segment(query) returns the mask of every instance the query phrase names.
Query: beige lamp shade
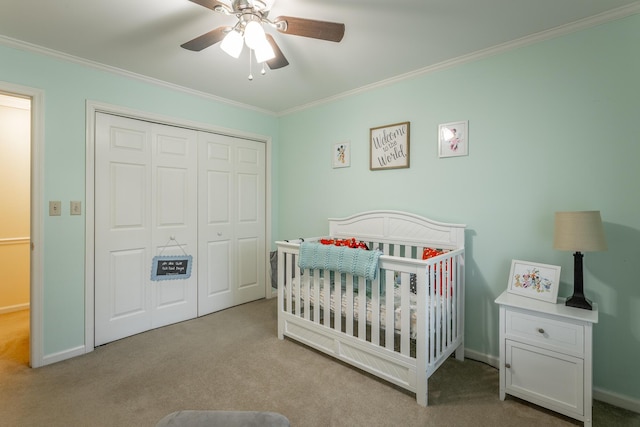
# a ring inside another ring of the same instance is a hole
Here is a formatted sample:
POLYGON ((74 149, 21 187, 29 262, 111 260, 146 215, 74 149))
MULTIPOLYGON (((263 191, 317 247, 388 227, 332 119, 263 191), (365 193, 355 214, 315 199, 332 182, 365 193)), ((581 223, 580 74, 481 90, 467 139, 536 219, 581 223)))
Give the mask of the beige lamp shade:
POLYGON ((553 249, 579 252, 602 251, 607 250, 607 246, 604 234, 600 211, 576 211, 572 212, 555 212, 555 219, 554 238, 553 249))

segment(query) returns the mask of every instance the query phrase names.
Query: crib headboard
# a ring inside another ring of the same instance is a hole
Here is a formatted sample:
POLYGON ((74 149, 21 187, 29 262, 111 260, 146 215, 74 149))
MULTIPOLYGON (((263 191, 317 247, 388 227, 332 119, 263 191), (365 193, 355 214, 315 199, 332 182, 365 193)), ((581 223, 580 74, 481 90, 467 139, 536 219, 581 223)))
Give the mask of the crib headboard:
POLYGON ((437 222, 414 214, 399 211, 379 210, 359 213, 345 218, 329 218, 330 237, 348 238, 353 237, 364 240, 393 243, 400 243, 414 246, 427 243, 433 247, 448 249, 464 248, 464 230, 467 225, 437 222))

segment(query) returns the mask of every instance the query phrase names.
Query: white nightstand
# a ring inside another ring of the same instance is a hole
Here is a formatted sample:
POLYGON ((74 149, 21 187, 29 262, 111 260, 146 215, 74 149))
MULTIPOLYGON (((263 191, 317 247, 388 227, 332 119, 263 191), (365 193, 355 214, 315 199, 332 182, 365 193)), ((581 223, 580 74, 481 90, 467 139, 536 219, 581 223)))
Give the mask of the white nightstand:
POLYGON ((584 422, 584 426, 592 426, 592 325, 598 322, 597 304, 593 304, 593 311, 564 306, 564 299, 555 304, 511 294, 505 291, 495 301, 500 307, 500 367, 499 371, 500 383, 500 399, 504 401, 506 393, 512 395, 584 422))

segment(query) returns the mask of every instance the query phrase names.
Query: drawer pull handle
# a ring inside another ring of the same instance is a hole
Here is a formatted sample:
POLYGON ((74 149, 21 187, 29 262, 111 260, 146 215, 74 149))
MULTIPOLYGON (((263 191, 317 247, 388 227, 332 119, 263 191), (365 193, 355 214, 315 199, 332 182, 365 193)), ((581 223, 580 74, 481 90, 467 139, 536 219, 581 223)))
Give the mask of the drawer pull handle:
POLYGON ((505 368, 510 369, 511 367, 512 366, 508 363, 506 363, 505 366, 505 368))
POLYGON ((537 330, 540 334, 544 334, 545 332, 543 328, 538 328, 537 330))

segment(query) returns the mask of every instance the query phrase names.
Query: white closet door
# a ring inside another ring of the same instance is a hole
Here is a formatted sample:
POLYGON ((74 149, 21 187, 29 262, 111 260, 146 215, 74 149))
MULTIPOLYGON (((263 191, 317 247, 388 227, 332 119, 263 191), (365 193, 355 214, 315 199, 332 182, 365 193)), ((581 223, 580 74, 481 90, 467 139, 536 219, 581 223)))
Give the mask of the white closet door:
POLYGON ((197 173, 197 132, 99 113, 96 117, 95 202, 95 346, 157 327, 195 317, 197 313, 197 173), (182 255, 183 251, 193 256, 193 273, 189 279, 177 280, 151 281, 152 258, 156 255, 182 255))
POLYGON ((265 239, 266 230, 265 219, 265 144, 253 141, 202 132, 199 136, 199 258, 199 287, 198 312, 200 316, 236 305, 265 297, 265 279, 266 258, 265 239))
POLYGON ((152 242, 155 255, 192 255, 192 273, 188 279, 153 281, 151 285, 152 291, 153 327, 158 327, 197 317, 198 280, 197 275, 197 252, 198 232, 197 215, 198 197, 197 167, 198 163, 197 152, 197 131, 162 125, 153 125, 153 141, 152 194, 156 197, 152 201, 152 242))

